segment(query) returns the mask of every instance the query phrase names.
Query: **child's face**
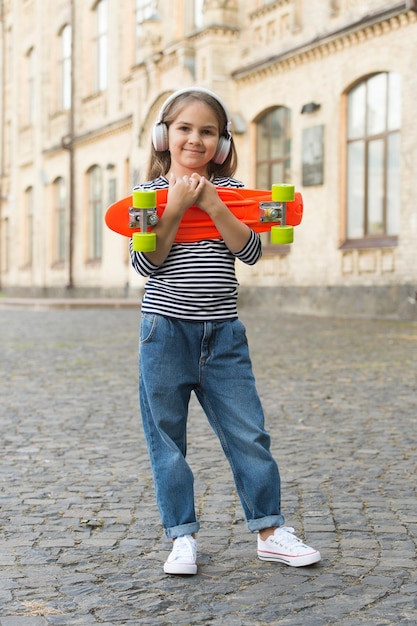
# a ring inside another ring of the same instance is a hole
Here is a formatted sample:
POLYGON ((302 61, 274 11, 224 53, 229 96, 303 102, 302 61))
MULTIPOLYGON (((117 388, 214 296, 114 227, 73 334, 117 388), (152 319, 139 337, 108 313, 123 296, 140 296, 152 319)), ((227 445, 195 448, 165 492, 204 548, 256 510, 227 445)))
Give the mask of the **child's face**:
POLYGON ((216 115, 206 103, 196 101, 187 104, 169 126, 168 133, 169 148, 171 156, 171 166, 170 171, 178 175, 196 172, 202 175, 206 174, 207 165, 215 154, 219 139, 219 127, 216 115))

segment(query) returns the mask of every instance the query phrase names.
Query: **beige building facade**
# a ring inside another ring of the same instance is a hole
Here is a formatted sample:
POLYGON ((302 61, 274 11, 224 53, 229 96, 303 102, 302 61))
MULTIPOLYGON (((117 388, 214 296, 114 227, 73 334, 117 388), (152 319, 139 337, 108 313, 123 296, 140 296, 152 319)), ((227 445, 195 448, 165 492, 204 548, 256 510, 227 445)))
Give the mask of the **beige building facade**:
POLYGON ((239 158, 238 178, 248 187, 267 188, 273 183, 292 182, 304 197, 304 217, 291 246, 271 246, 265 237, 263 259, 253 268, 237 265, 243 301, 265 301, 281 310, 306 313, 417 318, 417 206, 415 188, 417 153, 417 127, 414 110, 417 99, 417 2, 373 0, 241 0, 0 0, 1 31, 0 254, 0 290, 7 294, 95 295, 138 296, 145 283, 130 267, 126 239, 108 230, 103 222, 107 205, 131 193, 132 185, 145 180, 152 126, 163 101, 177 89, 197 85, 216 91, 229 107, 239 158))

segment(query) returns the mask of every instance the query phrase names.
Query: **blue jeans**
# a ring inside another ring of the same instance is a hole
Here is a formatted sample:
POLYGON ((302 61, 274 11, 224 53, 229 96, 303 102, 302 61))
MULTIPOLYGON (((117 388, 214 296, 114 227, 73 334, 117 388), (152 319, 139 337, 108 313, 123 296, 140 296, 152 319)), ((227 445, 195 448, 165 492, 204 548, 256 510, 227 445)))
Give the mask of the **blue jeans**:
POLYGON ((186 460, 187 440, 186 431, 189 400, 193 390, 219 440, 232 470, 236 487, 250 531, 256 531, 285 523, 280 511, 280 477, 278 467, 270 452, 270 438, 264 427, 264 413, 256 390, 244 325, 238 320, 219 322, 189 322, 152 314, 143 314, 141 319, 139 362, 139 388, 142 419, 153 473, 157 503, 166 536, 170 538, 198 532, 200 525, 196 517, 194 502, 194 476, 186 460))

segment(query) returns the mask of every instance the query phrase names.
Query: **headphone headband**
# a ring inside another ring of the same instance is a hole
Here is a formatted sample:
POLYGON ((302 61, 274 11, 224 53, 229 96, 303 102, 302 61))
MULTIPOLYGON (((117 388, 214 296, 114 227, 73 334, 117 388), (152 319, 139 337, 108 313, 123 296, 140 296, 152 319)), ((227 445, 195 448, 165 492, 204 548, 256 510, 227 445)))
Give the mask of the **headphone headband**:
POLYGON ((175 92, 164 102, 161 108, 156 122, 153 127, 152 136, 152 142, 156 151, 162 152, 168 150, 168 126, 163 121, 163 117, 167 106, 180 95, 195 92, 207 94, 217 101, 223 109, 227 120, 225 128, 221 131, 216 152, 212 160, 216 163, 221 164, 225 161, 230 151, 232 138, 231 127, 231 119, 227 108, 223 101, 213 92, 207 89, 200 87, 190 87, 175 92))
POLYGON ((222 99, 218 95, 211 91, 205 88, 201 87, 193 86, 194 87, 184 88, 179 90, 175 92, 168 97, 163 104, 159 112, 156 124, 160 124, 162 122, 166 107, 172 102, 180 95, 195 92, 203 93, 209 95, 219 103, 223 109, 226 116, 227 121, 225 129, 229 136, 231 137, 231 127, 232 125, 230 115, 226 105, 222 99))

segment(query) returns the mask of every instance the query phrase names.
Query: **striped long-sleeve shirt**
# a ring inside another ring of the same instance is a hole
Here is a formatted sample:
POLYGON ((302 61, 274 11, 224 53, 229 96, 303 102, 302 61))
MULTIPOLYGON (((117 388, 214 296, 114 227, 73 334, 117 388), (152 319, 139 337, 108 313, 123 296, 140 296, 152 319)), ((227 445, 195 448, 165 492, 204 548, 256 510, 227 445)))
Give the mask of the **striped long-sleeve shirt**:
MULTIPOLYGON (((209 321, 233 319, 237 318, 238 283, 235 271, 235 257, 249 265, 255 264, 262 255, 260 236, 251 230, 251 236, 242 250, 235 254, 230 251, 222 239, 212 239, 189 243, 174 243, 165 261, 158 266, 149 261, 144 253, 136 252, 130 247, 132 265, 141 276, 149 276, 142 303, 142 313, 154 313, 191 321, 209 321)), ((169 187, 168 181, 164 176, 142 185, 135 189, 150 190, 169 187)), ((241 182, 232 178, 217 177, 211 182, 219 187, 244 187, 241 182)))

